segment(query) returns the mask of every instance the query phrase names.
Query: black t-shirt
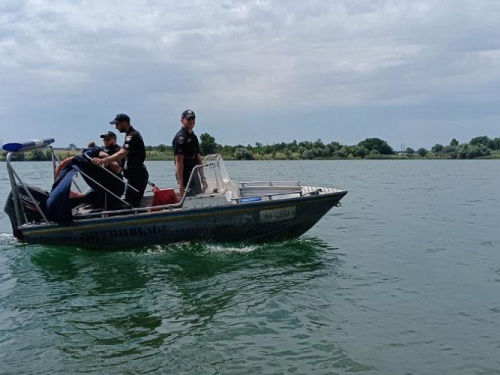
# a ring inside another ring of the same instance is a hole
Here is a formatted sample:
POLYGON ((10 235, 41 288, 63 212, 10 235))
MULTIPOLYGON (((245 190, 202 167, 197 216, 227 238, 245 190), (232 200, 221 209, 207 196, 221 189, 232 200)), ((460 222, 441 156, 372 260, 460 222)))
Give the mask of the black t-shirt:
POLYGON ((121 148, 121 147, 116 144, 114 146, 106 147, 102 148, 102 151, 106 153, 110 156, 118 152, 121 148))
MULTIPOLYGON (((110 156, 120 151, 121 149, 121 147, 119 145, 115 144, 114 146, 106 147, 101 150, 106 153, 110 156)), ((118 165, 119 164, 121 168, 123 168, 125 164, 125 159, 121 159, 123 160, 118 161, 118 165)))
POLYGON ((131 126, 128 131, 127 131, 123 148, 128 151, 127 160, 127 169, 130 170, 142 168, 146 155, 145 146, 141 134, 137 131, 131 126))
POLYGON ((191 172, 194 167, 198 164, 198 154, 201 153, 197 136, 193 132, 189 133, 182 127, 175 136, 172 143, 173 147, 174 155, 181 154, 184 156, 184 174, 191 172))

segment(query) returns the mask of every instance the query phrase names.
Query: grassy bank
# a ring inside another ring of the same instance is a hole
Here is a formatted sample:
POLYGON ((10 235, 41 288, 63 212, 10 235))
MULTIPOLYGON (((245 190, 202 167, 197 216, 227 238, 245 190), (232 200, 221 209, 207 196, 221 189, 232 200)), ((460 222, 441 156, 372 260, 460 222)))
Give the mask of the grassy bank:
MULTIPOLYGON (((464 160, 455 158, 448 154, 437 154, 430 152, 426 156, 420 156, 418 154, 408 155, 400 154, 390 155, 367 155, 363 157, 353 157, 352 154, 346 157, 332 156, 334 157, 315 157, 307 160, 464 160)), ((275 153, 255 153, 252 160, 304 160, 299 153, 286 153, 277 152, 275 153)), ((32 152, 27 152, 19 155, 18 161, 45 161, 50 160, 50 151, 38 151, 32 152)), ((174 161, 174 156, 171 150, 163 151, 154 150, 150 151, 146 151, 146 160, 151 161, 174 161)), ((56 149, 55 154, 62 160, 73 156, 81 155, 81 150, 76 150, 56 149)), ((500 159, 500 152, 494 152, 490 155, 473 158, 475 159, 500 159)), ((232 154, 222 153, 224 160, 239 160, 232 154)), ((0 161, 5 161, 6 153, 0 153, 0 161)))

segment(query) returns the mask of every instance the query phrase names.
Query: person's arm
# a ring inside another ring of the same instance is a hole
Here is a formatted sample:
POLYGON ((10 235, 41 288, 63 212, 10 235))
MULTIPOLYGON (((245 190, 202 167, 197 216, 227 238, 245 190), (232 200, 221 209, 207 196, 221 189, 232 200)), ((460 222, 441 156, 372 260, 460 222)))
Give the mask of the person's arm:
POLYGON ((101 159, 97 158, 93 158, 92 160, 93 164, 109 164, 114 162, 118 162, 121 160, 125 159, 127 156, 129 151, 125 149, 122 148, 121 150, 111 156, 106 157, 101 159))
MULTIPOLYGON (((115 162, 117 161, 113 162, 112 162, 105 165, 107 167, 112 171, 117 174, 121 173, 122 171, 122 167, 119 162, 115 162)), ((109 156, 110 155, 103 151, 100 151, 99 154, 99 158, 101 158, 101 159, 109 157, 109 156)))
POLYGON ((199 169, 198 169, 202 184, 204 189, 206 190, 208 187, 204 173, 204 170, 202 166, 203 164, 202 158, 200 153, 197 154, 198 161, 199 169))
POLYGON ((175 154, 175 158, 176 174, 179 185, 179 188, 181 197, 184 195, 185 189, 183 178, 184 162, 184 155, 182 154, 175 154))
POLYGON ((116 174, 120 174, 122 172, 122 168, 120 164, 121 163, 115 162, 110 162, 112 163, 108 163, 106 166, 116 174))

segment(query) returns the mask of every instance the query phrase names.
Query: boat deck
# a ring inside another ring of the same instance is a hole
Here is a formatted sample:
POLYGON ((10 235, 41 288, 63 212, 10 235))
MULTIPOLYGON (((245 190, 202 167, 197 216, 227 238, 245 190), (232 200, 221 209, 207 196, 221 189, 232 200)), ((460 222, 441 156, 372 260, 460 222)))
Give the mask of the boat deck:
POLYGON ((181 206, 178 204, 173 204, 158 206, 152 206, 153 195, 146 195, 141 202, 141 207, 132 209, 128 208, 115 210, 97 209, 89 205, 83 204, 73 209, 73 216, 76 221, 81 220, 101 217, 124 216, 134 214, 155 213, 161 211, 168 211, 172 212, 195 208, 202 208, 240 204, 246 204, 265 201, 298 198, 303 196, 314 195, 330 194, 343 191, 338 189, 332 188, 305 186, 301 186, 299 182, 280 181, 276 182, 270 181, 268 182, 242 182, 232 188, 220 193, 202 194, 186 198, 181 206))

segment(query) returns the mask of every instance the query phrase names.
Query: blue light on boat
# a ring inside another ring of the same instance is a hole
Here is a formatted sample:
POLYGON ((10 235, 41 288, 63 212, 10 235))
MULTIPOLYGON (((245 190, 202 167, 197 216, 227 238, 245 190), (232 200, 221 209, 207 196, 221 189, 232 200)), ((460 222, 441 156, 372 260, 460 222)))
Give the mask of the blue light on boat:
POLYGON ((241 203, 248 203, 261 201, 263 199, 260 197, 243 197, 245 198, 240 198, 239 201, 241 203))
POLYGON ((47 139, 39 140, 35 140, 24 142, 19 143, 19 142, 8 143, 3 145, 2 147, 4 151, 11 152, 17 152, 35 149, 38 148, 45 147, 51 144, 55 141, 52 137, 47 139))

